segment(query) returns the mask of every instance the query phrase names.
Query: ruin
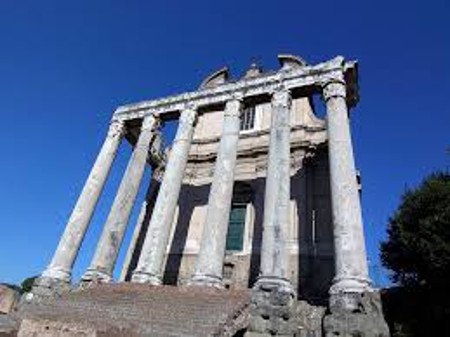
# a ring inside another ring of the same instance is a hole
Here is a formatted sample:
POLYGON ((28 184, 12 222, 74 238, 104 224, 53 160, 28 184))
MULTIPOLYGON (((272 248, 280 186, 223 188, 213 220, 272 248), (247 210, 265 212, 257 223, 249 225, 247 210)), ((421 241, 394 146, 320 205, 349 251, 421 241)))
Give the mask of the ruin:
POLYGON ((71 271, 122 139, 129 141, 133 150, 89 267, 83 276, 79 286, 86 291, 104 285, 108 289, 130 285, 130 289, 166 289, 168 285, 195 291, 218 292, 226 298, 227 292, 252 290, 248 293, 247 315, 240 327, 247 336, 364 336, 388 336, 389 332, 382 313, 380 299, 369 278, 358 182, 349 127, 349 111, 358 101, 358 64, 339 56, 324 63, 309 65, 300 57, 279 54, 280 69, 266 73, 254 63, 240 79, 232 80, 226 67, 207 77, 196 91, 154 100, 121 106, 114 112, 106 138, 68 222, 52 260, 36 283, 28 299, 30 303, 54 294, 63 294, 72 290, 71 271), (113 281, 113 272, 146 165, 152 165, 152 178, 134 232, 119 279, 113 281), (169 151, 163 148, 161 125, 173 119, 178 119, 178 130, 169 151), (317 115, 314 97, 320 96, 326 109, 326 120, 317 115))

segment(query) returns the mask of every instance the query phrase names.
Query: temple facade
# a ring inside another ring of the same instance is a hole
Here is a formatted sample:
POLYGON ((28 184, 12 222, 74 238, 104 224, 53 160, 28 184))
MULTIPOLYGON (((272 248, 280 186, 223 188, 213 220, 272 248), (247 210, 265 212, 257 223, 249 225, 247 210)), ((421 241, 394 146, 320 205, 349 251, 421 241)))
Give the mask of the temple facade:
POLYGON ((82 277, 81 284, 123 282, 157 285, 165 284, 221 288, 253 288, 250 332, 288 334, 291 306, 298 300, 306 300, 312 303, 329 303, 331 314, 328 323, 330 332, 339 329, 333 319, 333 313, 351 312, 362 306, 364 293, 378 303, 368 272, 357 172, 355 166, 349 123, 349 109, 358 102, 357 63, 340 57, 315 65, 309 65, 301 58, 290 55, 279 55, 280 69, 266 73, 253 64, 241 78, 231 80, 226 67, 205 79, 196 91, 120 107, 114 112, 106 138, 72 213, 52 260, 37 282, 35 289, 55 291, 70 285, 72 268, 121 141, 125 139, 131 143, 133 150, 89 267, 82 277), (115 265, 142 180, 146 165, 152 165, 152 178, 136 224, 123 266, 115 265), (161 128, 165 122, 178 119, 178 129, 170 148, 164 149, 161 128), (113 280, 114 268, 121 268, 119 280, 113 280), (319 117, 320 107, 314 105, 323 103, 326 117, 319 117), (280 303, 274 304, 272 298, 283 298, 280 303), (275 308, 286 307, 287 311, 279 310, 275 308))

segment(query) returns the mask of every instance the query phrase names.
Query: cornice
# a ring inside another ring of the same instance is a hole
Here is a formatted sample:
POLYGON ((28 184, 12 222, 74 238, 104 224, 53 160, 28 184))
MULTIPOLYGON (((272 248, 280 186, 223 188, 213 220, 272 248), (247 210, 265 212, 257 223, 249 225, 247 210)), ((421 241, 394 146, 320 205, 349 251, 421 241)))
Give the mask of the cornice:
POLYGON ((282 69, 276 72, 263 74, 261 76, 241 79, 235 82, 227 82, 212 88, 205 88, 195 91, 153 100, 144 101, 138 103, 125 105, 118 107, 114 113, 113 119, 125 120, 138 118, 142 118, 147 115, 152 114, 159 116, 171 112, 183 110, 187 104, 192 104, 198 107, 223 103, 233 98, 236 91, 241 92, 244 97, 255 96, 270 93, 277 89, 281 85, 289 90, 302 87, 311 86, 320 86, 336 78, 342 79, 347 73, 351 75, 346 77, 347 85, 354 90, 357 79, 357 64, 354 60, 346 62, 342 56, 338 56, 333 59, 313 66, 305 66, 300 68, 282 69))

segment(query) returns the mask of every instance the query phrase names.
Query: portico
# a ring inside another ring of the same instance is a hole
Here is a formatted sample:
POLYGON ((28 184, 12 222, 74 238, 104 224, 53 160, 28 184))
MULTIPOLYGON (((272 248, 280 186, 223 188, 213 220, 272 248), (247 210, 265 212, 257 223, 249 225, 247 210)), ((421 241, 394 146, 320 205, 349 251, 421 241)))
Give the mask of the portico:
POLYGON ((82 279, 84 284, 114 282, 113 274, 121 245, 142 180, 145 166, 149 163, 158 173, 158 188, 150 187, 156 201, 150 208, 145 200, 128 252, 120 280, 155 285, 162 285, 179 240, 183 243, 178 254, 188 262, 178 262, 178 269, 185 269, 185 283, 194 286, 225 288, 226 265, 239 266, 239 256, 245 257, 248 269, 255 265, 259 272, 253 285, 256 307, 252 314, 254 331, 274 325, 280 317, 272 317, 265 323, 262 317, 269 315, 260 310, 269 299, 260 292, 288 294, 283 304, 289 311, 299 287, 297 280, 303 276, 295 258, 304 253, 312 259, 317 257, 317 234, 322 223, 327 223, 327 206, 330 210, 332 234, 319 242, 319 255, 334 257, 334 276, 329 291, 331 295, 363 293, 372 290, 368 272, 358 186, 347 110, 358 102, 357 85, 357 63, 340 57, 315 65, 308 65, 300 58, 289 55, 279 55, 281 69, 265 74, 253 66, 242 79, 228 82, 228 69, 222 69, 208 77, 197 91, 119 107, 114 113, 107 137, 77 202, 52 260, 36 285, 50 288, 56 284, 68 284, 71 280, 71 271, 82 241, 122 139, 131 123, 139 126, 133 150, 91 262, 82 279), (230 215, 235 211, 234 188, 237 182, 248 183, 254 188, 251 201, 240 209, 252 210, 253 214, 245 213, 243 232, 237 235, 242 252, 229 252, 226 245, 229 239, 230 215), (324 182, 318 172, 306 177, 307 165, 320 149, 328 151, 326 172, 329 192, 308 195, 314 181, 324 182), (160 127, 166 119, 178 118, 176 136, 167 155, 155 146, 160 127), (320 95, 326 106, 326 123, 313 115, 311 95, 320 95), (201 215, 194 215, 200 208, 185 214, 183 209, 197 202, 202 204, 201 215), (202 197, 182 191, 195 188, 202 191, 202 197), (145 235, 140 245, 137 241, 144 227, 145 235), (208 120, 215 112, 219 117, 209 124, 208 120), (261 128, 246 129, 259 123, 261 128))

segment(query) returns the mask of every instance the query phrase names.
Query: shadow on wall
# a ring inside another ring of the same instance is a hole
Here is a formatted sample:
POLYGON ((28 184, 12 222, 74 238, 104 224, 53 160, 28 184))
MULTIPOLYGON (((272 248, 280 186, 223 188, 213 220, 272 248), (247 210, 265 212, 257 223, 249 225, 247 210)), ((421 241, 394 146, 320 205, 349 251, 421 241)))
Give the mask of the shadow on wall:
POLYGON ((183 185, 180 192, 179 203, 179 214, 170 249, 170 253, 167 259, 163 280, 164 284, 177 285, 180 278, 181 265, 184 251, 186 247, 186 243, 188 235, 191 218, 196 207, 207 205, 210 188, 210 184, 199 186, 187 185, 183 185))
MULTIPOLYGON (((300 255, 291 257, 297 264, 293 276, 299 297, 313 303, 322 304, 328 297, 328 292, 334 273, 333 242, 328 163, 326 149, 319 149, 314 156, 306 159, 303 166, 291 179, 291 199, 295 201, 298 220, 297 236, 300 255)), ((192 216, 196 207, 207 206, 210 184, 198 186, 183 185, 180 192, 179 205, 179 214, 164 273, 164 284, 175 285, 180 282, 183 272, 183 254, 185 250, 192 216)), ((252 180, 235 182, 233 200, 252 204, 254 208, 253 229, 250 254, 247 286, 251 288, 258 278, 260 265, 260 250, 262 239, 265 187, 265 178, 259 178, 252 180)), ((155 192, 149 201, 143 229, 139 236, 137 248, 134 253, 130 270, 134 270, 143 244, 155 199, 155 192)))
POLYGON ((327 148, 324 146, 316 150, 314 156, 305 159, 302 170, 298 171, 292 179, 292 189, 296 186, 304 186, 304 188, 290 191, 292 196, 301 207, 297 207, 299 222, 298 233, 300 253, 298 261, 298 291, 299 297, 306 300, 312 304, 327 305, 328 292, 335 273, 333 229, 332 222, 331 197, 327 148), (307 226, 301 226, 303 222, 307 226))

